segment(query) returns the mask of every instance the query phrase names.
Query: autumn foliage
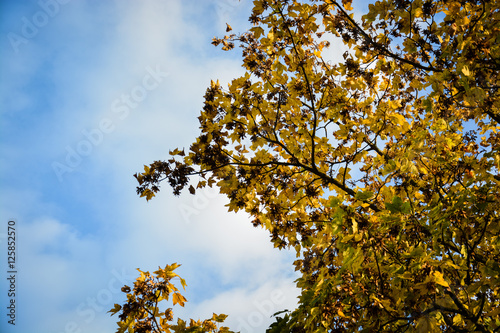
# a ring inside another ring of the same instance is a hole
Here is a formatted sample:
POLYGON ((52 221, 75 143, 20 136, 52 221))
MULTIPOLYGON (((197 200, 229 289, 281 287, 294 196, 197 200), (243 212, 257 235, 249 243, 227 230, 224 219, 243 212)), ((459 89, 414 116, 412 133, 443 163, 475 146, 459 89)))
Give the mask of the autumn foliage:
POLYGON ((113 316, 120 311, 117 333, 130 332, 140 333, 159 332, 211 332, 230 333, 229 328, 219 325, 224 321, 227 316, 213 314, 212 318, 204 320, 192 320, 188 323, 182 319, 178 319, 174 325, 173 309, 168 307, 166 310, 160 310, 160 302, 172 300, 174 306, 177 304, 183 306, 186 301, 185 297, 181 294, 179 289, 174 285, 173 280, 178 278, 183 288, 185 288, 186 284, 185 280, 180 277, 173 271, 181 265, 175 264, 171 264, 152 273, 140 271, 140 276, 134 283, 133 289, 126 285, 120 289, 127 295, 127 302, 122 306, 117 304, 109 311, 113 316))
POLYGON ((295 248, 298 258, 293 265, 302 274, 296 284, 302 291, 297 309, 280 321, 280 332, 500 332, 500 173, 500 75, 500 0, 426 0, 381 0, 371 4, 359 20, 350 0, 336 1, 256 0, 249 20, 255 25, 248 32, 215 38, 212 43, 228 50, 241 45, 246 73, 223 87, 217 80, 208 88, 199 121, 201 132, 187 151, 174 149, 168 161, 156 161, 137 174, 139 194, 149 200, 158 192, 162 181, 170 183, 177 195, 186 185, 193 194, 198 187, 215 186, 229 199, 229 211, 243 211, 251 215, 254 226, 267 229, 276 248, 295 248))

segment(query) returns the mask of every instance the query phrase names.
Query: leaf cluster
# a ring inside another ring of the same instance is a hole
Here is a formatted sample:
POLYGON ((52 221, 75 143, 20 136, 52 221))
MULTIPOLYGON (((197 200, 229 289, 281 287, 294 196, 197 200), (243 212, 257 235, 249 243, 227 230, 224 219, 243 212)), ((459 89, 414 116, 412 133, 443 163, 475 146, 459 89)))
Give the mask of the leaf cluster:
POLYGON ((184 289, 187 283, 173 271, 181 265, 175 264, 165 266, 152 273, 142 271, 138 269, 140 276, 136 280, 132 289, 128 286, 122 287, 121 291, 126 293, 127 300, 123 305, 115 304, 113 308, 109 311, 112 315, 118 314, 119 319, 117 333, 130 332, 128 333, 165 332, 167 333, 196 332, 202 333, 207 332, 232 332, 226 327, 220 326, 228 316, 223 314, 219 315, 213 314, 212 318, 204 320, 195 320, 191 319, 189 323, 181 319, 177 320, 176 324, 173 324, 173 311, 171 307, 164 310, 160 310, 160 302, 167 301, 171 298, 173 305, 179 304, 182 308, 187 300, 180 292, 178 288, 170 281, 178 277, 184 289))

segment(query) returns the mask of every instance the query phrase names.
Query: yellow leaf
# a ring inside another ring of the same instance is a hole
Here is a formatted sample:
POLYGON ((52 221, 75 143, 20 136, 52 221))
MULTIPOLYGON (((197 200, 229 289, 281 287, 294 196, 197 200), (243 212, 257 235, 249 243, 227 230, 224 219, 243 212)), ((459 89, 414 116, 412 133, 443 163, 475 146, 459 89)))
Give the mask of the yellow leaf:
POLYGON ((218 78, 216 82, 215 83, 212 79, 211 82, 211 88, 215 89, 220 87, 220 84, 218 78))
POLYGON ((470 76, 470 72, 468 66, 464 66, 463 68, 462 66, 462 73, 466 76, 470 76))
POLYGON ((267 36, 267 37, 271 43, 272 42, 275 40, 275 34, 271 31, 270 31, 267 36))
POLYGON ((353 0, 342 0, 342 3, 344 7, 347 11, 352 11, 353 9, 352 5, 351 7, 352 1, 353 0))
POLYGON ((223 314, 217 315, 214 313, 213 312, 212 320, 219 323, 225 322, 223 321, 226 319, 228 315, 223 314))
POLYGON ((184 307, 184 303, 187 301, 185 297, 179 293, 174 293, 173 296, 173 305, 178 304, 183 307, 184 307))
POLYGON ((437 271, 435 271, 433 275, 434 275, 435 281, 434 279, 435 283, 436 283, 447 288, 449 287, 449 284, 445 281, 442 273, 437 271))
POLYGON ((453 317, 453 324, 456 325, 461 325, 463 322, 462 316, 459 314, 458 314, 453 317))
POLYGON ((117 313, 117 312, 121 310, 122 307, 118 304, 114 304, 114 308, 108 311, 108 313, 112 313, 111 316, 112 316, 117 313))
POLYGON ((398 125, 404 124, 403 123, 407 120, 405 120, 404 116, 403 116, 399 114, 395 113, 388 116, 391 118, 392 122, 398 125))

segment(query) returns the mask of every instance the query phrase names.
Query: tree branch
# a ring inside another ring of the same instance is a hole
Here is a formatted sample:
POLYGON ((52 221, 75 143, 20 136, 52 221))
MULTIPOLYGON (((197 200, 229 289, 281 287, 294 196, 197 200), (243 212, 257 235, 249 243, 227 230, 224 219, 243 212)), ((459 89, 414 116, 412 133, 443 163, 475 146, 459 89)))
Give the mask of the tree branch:
POLYGON ((378 50, 385 55, 422 70, 428 71, 432 71, 437 72, 435 71, 439 71, 433 67, 428 67, 416 62, 411 61, 407 59, 403 58, 398 55, 393 53, 383 46, 373 40, 349 15, 336 1, 332 1, 331 5, 332 4, 336 6, 342 13, 345 17, 357 31, 361 33, 361 34, 374 48, 378 50))

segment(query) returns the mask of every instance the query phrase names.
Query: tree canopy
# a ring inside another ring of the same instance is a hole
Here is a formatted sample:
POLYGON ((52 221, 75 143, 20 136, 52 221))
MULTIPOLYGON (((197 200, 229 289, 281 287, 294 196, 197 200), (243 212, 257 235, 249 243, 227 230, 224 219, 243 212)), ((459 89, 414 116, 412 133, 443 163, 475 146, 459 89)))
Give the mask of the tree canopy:
POLYGON ((267 229, 276 248, 294 248, 298 257, 293 266, 302 274, 296 284, 301 290, 298 307, 271 327, 269 332, 414 332, 500 332, 500 226, 499 222, 500 148, 500 0, 380 0, 369 5, 366 13, 357 20, 351 0, 256 0, 249 20, 254 25, 249 31, 212 40, 226 51, 240 45, 246 73, 224 87, 215 80, 206 91, 204 106, 199 119, 201 132, 188 149, 172 149, 169 160, 153 162, 137 175, 139 194, 149 200, 158 192, 162 181, 166 181, 177 195, 187 186, 193 195, 199 188, 216 186, 229 200, 228 211, 244 211, 251 216, 254 226, 267 229))

